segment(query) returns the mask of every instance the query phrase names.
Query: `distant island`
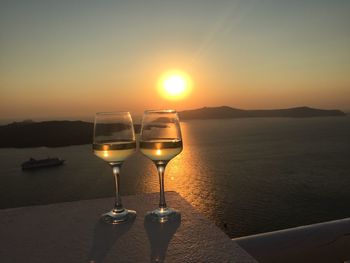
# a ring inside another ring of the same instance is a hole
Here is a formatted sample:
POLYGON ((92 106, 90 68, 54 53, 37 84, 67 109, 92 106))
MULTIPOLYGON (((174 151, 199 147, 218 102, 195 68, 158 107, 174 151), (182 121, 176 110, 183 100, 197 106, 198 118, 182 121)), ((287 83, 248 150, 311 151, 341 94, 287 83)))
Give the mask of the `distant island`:
MULTIPOLYGON (((93 135, 93 123, 80 121, 53 121, 35 122, 28 120, 21 122, 16 122, 6 125, 0 127, 0 148, 8 148, 13 147, 17 148, 46 146, 47 147, 59 147, 73 145, 91 144, 93 135)), ((341 116, 347 115, 339 110, 329 110, 315 109, 307 107, 301 107, 285 109, 267 110, 245 110, 233 108, 226 106, 221 107, 205 107, 200 109, 181 111, 179 114, 181 120, 206 119, 250 118, 255 117, 290 117, 295 118, 318 117, 341 116)), ((137 134, 140 130, 140 125, 135 123, 134 127, 137 134)))
MULTIPOLYGON (((4 126, 0 126, 0 148, 8 148, 13 147, 17 148, 32 147, 39 147, 43 146, 50 147, 58 147, 76 145, 91 144, 93 136, 93 123, 80 121, 53 121, 35 122, 27 120, 23 122, 15 122, 4 126)), ((134 124, 135 132, 140 132, 140 125, 134 124)))
POLYGON ((339 110, 330 110, 318 109, 307 107, 299 107, 283 109, 261 110, 246 110, 234 108, 226 106, 219 107, 206 107, 198 109, 190 110, 179 112, 180 120, 203 119, 220 119, 237 118, 278 117, 302 118, 311 117, 318 117, 341 116, 345 116, 346 114, 339 110))

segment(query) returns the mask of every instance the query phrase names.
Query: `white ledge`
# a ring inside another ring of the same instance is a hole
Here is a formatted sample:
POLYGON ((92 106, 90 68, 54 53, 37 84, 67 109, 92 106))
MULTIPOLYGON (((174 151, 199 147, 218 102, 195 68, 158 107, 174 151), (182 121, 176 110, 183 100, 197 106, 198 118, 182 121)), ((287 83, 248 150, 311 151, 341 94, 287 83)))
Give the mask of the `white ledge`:
POLYGON ((337 220, 321 223, 265 233, 233 239, 236 242, 255 258, 260 262, 283 262, 287 263, 292 262, 318 262, 336 263, 348 261, 350 258, 350 218, 337 220))

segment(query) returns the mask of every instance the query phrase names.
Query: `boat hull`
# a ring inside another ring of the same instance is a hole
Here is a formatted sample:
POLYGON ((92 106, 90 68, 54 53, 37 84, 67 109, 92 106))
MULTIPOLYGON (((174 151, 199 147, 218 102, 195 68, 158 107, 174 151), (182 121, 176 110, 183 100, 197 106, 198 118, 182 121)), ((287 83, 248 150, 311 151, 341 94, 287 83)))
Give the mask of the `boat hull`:
POLYGON ((63 160, 56 158, 46 158, 48 159, 38 160, 32 159, 26 162, 24 162, 21 166, 23 171, 24 170, 33 170, 43 168, 53 167, 62 165, 63 164, 65 160, 63 160))

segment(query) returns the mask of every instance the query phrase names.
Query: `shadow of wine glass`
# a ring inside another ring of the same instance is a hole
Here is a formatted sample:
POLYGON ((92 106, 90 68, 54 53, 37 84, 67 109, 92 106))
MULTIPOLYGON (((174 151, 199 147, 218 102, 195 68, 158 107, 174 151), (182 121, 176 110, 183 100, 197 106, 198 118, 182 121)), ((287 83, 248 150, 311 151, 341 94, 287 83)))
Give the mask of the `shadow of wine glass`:
POLYGON ((155 221, 152 217, 148 216, 145 217, 144 224, 147 233, 151 248, 150 262, 164 262, 168 246, 173 236, 176 232, 181 223, 181 214, 171 220, 162 223, 158 221, 155 221))
POLYGON ((93 238, 92 246, 89 253, 88 258, 88 263, 98 263, 102 262, 112 247, 115 242, 129 230, 134 222, 136 217, 130 216, 127 222, 119 224, 109 224, 105 222, 101 219, 96 223, 94 231, 93 238))

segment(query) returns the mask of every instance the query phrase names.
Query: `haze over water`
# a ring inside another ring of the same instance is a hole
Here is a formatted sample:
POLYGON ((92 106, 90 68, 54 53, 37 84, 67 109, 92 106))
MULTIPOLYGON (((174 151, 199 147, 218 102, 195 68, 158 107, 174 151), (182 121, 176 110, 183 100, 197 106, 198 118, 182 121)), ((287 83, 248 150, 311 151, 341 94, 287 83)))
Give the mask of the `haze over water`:
MULTIPOLYGON (((203 213, 232 237, 241 236, 336 219, 350 217, 350 174, 350 117, 342 117, 293 119, 289 118, 267 118, 191 121, 181 123, 184 142, 184 151, 169 163, 166 171, 165 184, 166 190, 173 190, 178 192, 197 209, 203 213)), ((113 177, 109 167, 102 161, 93 155, 91 145, 54 148, 0 149, 0 208, 114 196, 113 177), (20 168, 20 163, 31 157, 57 156, 66 160, 66 164, 60 167, 29 172, 23 172, 20 168)), ((154 165, 138 152, 124 163, 121 176, 121 194, 136 194, 159 191, 158 179, 154 165)))

